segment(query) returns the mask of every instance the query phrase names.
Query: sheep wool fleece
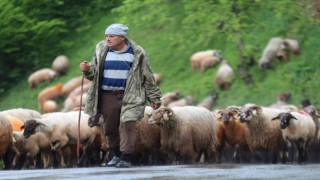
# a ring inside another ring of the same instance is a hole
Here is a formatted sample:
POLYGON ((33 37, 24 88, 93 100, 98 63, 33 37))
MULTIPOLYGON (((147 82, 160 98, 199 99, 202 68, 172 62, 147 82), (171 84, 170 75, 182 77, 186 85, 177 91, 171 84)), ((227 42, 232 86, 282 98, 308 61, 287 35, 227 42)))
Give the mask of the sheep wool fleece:
MULTIPOLYGON (((150 64, 149 59, 144 49, 131 40, 127 39, 128 43, 130 43, 133 48, 134 53, 134 57, 133 64, 128 76, 126 83, 126 87, 123 99, 123 103, 121 108, 120 121, 123 122, 132 121, 136 121, 142 119, 144 114, 144 110, 146 105, 147 100, 152 101, 156 103, 160 103, 161 94, 160 90, 156 84, 150 64)), ((91 116, 95 116, 100 114, 99 101, 101 98, 101 87, 102 83, 103 69, 104 61, 106 57, 108 51, 107 42, 104 40, 98 43, 96 47, 95 52, 92 59, 90 63, 90 69, 84 74, 87 79, 92 81, 92 84, 88 91, 87 95, 86 100, 85 112, 91 116)))

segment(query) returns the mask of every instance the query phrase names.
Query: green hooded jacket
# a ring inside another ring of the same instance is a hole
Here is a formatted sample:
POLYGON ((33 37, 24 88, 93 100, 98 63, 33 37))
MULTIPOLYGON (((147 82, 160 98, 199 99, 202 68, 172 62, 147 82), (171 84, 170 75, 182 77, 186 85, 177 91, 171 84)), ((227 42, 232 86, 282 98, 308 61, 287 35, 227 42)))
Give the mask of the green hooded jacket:
MULTIPOLYGON (((156 84, 151 68, 148 56, 143 48, 132 41, 133 40, 128 39, 127 40, 131 45, 133 49, 134 53, 134 57, 133 64, 129 73, 128 78, 126 82, 126 87, 123 99, 123 104, 121 108, 121 122, 142 120, 146 104, 147 100, 152 101, 156 103, 160 103, 161 94, 160 90, 156 84)), ((84 74, 87 79, 92 81, 92 84, 88 91, 86 100, 85 111, 87 113, 91 116, 96 116, 94 115, 100 114, 99 109, 99 102, 101 94, 101 89, 103 73, 103 69, 104 61, 106 57, 108 50, 107 44, 105 40, 98 42, 92 60, 90 63, 90 67, 89 71, 84 74)))

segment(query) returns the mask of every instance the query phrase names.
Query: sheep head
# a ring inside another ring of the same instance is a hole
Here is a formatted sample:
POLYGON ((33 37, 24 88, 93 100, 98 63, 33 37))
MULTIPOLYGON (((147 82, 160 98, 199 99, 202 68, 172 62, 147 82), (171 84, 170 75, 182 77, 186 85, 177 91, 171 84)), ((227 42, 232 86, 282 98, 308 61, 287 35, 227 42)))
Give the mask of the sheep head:
POLYGON ((283 112, 281 113, 277 116, 271 119, 272 120, 280 120, 280 125, 281 129, 284 129, 289 126, 289 122, 292 118, 293 119, 297 120, 298 119, 291 114, 292 113, 287 112, 283 112))
POLYGON ((25 138, 29 138, 32 135, 36 133, 36 129, 39 125, 43 125, 46 126, 42 123, 37 121, 38 120, 31 119, 29 120, 27 120, 21 128, 21 129, 24 128, 23 135, 25 138))
POLYGON ((240 111, 241 110, 237 107, 235 107, 231 106, 233 107, 228 107, 228 108, 219 112, 221 116, 221 120, 226 123, 231 121, 235 121, 238 117, 238 115, 240 111))
POLYGON ((99 121, 101 116, 101 114, 96 114, 98 115, 91 116, 88 120, 88 126, 91 127, 98 126, 99 125, 99 121))
POLYGON ((249 122, 257 116, 261 110, 261 107, 253 104, 248 104, 246 105, 241 109, 239 114, 240 120, 241 123, 248 122, 249 122))
POLYGON ((148 123, 151 124, 164 124, 165 122, 170 120, 170 119, 174 114, 174 113, 171 108, 165 107, 161 107, 163 108, 160 108, 153 112, 151 117, 149 118, 148 123))

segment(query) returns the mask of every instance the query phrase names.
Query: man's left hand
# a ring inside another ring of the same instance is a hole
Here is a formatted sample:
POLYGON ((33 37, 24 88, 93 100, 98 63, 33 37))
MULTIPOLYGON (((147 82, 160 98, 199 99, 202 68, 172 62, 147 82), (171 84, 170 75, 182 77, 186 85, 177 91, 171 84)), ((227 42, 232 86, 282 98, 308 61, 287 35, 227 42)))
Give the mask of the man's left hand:
POLYGON ((156 103, 152 101, 151 104, 152 109, 154 110, 158 109, 161 105, 161 103, 156 103))

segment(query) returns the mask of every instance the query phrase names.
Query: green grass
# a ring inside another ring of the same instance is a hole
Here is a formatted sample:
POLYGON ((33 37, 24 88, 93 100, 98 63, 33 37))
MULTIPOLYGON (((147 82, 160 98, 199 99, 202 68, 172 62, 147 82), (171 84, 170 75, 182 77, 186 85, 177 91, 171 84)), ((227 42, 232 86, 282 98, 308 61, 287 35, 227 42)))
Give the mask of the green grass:
MULTIPOLYGON (((218 100, 215 108, 222 108, 231 105, 242 105, 249 102, 265 105, 269 105, 277 100, 277 95, 282 92, 288 92, 292 94, 292 103, 300 107, 301 100, 305 98, 310 98, 311 102, 318 106, 320 105, 320 101, 318 97, 318 92, 320 85, 318 82, 320 63, 320 51, 318 41, 320 37, 320 30, 319 25, 307 24, 301 24, 301 21, 288 22, 278 18, 267 11, 258 11, 256 17, 263 21, 264 26, 253 26, 245 32, 245 43, 254 49, 252 54, 255 58, 258 61, 265 46, 269 39, 274 36, 296 38, 301 42, 301 54, 298 56, 292 56, 289 63, 279 62, 274 64, 271 70, 261 71, 256 65, 250 68, 249 71, 253 78, 254 84, 247 86, 241 78, 236 78, 230 90, 224 91, 219 90, 214 83, 214 78, 218 65, 208 70, 203 74, 196 72, 192 72, 189 60, 190 56, 196 51, 210 49, 220 49, 225 59, 229 60, 232 66, 235 70, 238 63, 238 56, 235 42, 218 39, 207 40, 213 44, 200 46, 197 44, 189 44, 184 46, 180 46, 176 43, 179 37, 175 36, 180 25, 172 25, 158 29, 151 29, 152 25, 140 26, 130 26, 129 37, 145 48, 150 58, 153 71, 161 73, 163 77, 160 87, 163 94, 167 92, 177 90, 181 92, 184 96, 191 95, 195 97, 196 101, 200 101, 213 90, 218 91, 218 100)), ((107 14, 88 31, 68 38, 72 41, 76 42, 76 46, 67 50, 66 55, 70 58, 71 68, 67 74, 52 82, 41 83, 36 89, 28 89, 27 76, 22 82, 17 82, 15 87, 7 91, 7 95, 0 100, 0 108, 2 110, 21 107, 39 110, 37 99, 38 94, 44 87, 66 82, 73 77, 81 75, 79 68, 79 63, 83 60, 90 60, 95 48, 96 43, 104 38, 104 29, 111 23, 117 22, 115 18, 117 14, 107 14)), ((63 96, 59 100, 60 109, 62 108, 63 96)))

